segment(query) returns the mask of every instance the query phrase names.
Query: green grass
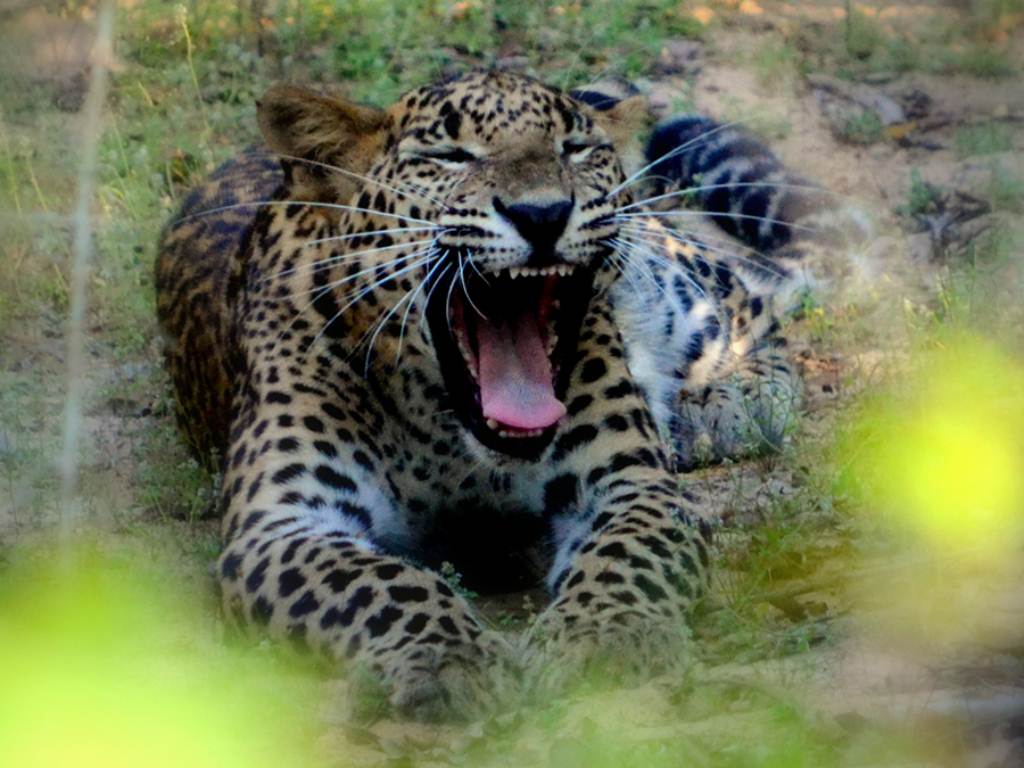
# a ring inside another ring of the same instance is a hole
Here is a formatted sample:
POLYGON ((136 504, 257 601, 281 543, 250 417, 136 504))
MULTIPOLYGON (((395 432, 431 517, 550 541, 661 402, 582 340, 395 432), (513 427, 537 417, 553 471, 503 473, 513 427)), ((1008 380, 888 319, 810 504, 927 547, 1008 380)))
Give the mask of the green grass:
POLYGON ((995 221, 991 228, 969 243, 959 259, 942 279, 939 292, 924 325, 916 329, 920 335, 946 334, 952 331, 973 331, 1002 343, 1012 350, 1024 342, 1024 311, 1016 297, 1023 288, 1018 270, 1021 250, 1024 245, 1024 230, 1017 221, 995 221))
POLYGON ((169 423, 147 428, 141 441, 142 461, 137 483, 139 501, 143 509, 164 519, 180 519, 192 522, 211 513, 215 498, 215 479, 210 476, 187 451, 177 430, 169 423))
POLYGON ((987 191, 990 203, 994 209, 1011 213, 1019 213, 1024 212, 1024 179, 1013 171, 998 165, 993 165, 987 191))
POLYGON ((941 57, 935 71, 960 73, 980 78, 997 79, 1008 78, 1019 72, 1007 50, 982 43, 970 45, 963 50, 949 52, 947 56, 941 57))
POLYGON ((0 486, 6 507, 13 523, 30 529, 36 527, 41 519, 52 523, 57 485, 51 462, 59 446, 59 436, 50 415, 60 407, 60 399, 54 388, 47 386, 48 372, 36 369, 30 369, 20 372, 0 371, 0 430, 3 447, 0 451, 0 486))
POLYGON ((988 79, 1005 79, 1018 72, 1021 64, 1012 47, 1005 42, 991 42, 991 31, 1005 26, 1008 35, 1018 34, 1023 25, 1014 7, 1017 0, 995 0, 984 3, 972 3, 966 14, 951 18, 938 15, 915 20, 899 26, 887 24, 856 9, 851 16, 833 25, 831 43, 822 43, 828 51, 826 56, 841 74, 857 79, 872 73, 900 73, 919 71, 941 74, 959 74, 988 79))
POLYGON ((980 124, 964 126, 957 129, 954 135, 954 146, 960 156, 965 157, 1003 152, 1012 149, 1013 130, 1007 124, 994 121, 990 121, 980 124))

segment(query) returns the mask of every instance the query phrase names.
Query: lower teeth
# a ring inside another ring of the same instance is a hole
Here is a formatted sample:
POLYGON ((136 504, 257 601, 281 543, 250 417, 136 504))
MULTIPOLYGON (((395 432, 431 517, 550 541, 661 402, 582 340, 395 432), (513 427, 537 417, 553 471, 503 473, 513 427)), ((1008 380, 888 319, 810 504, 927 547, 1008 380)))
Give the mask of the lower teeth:
POLYGON ((499 430, 498 433, 501 438, 519 438, 540 436, 544 431, 540 429, 534 429, 532 430, 525 430, 513 432, 509 432, 505 430, 499 430))
POLYGON ((510 431, 506 429, 501 429, 501 424, 496 420, 492 418, 487 418, 486 423, 487 427, 498 434, 501 438, 513 438, 534 437, 539 436, 543 433, 544 429, 535 429, 510 431))

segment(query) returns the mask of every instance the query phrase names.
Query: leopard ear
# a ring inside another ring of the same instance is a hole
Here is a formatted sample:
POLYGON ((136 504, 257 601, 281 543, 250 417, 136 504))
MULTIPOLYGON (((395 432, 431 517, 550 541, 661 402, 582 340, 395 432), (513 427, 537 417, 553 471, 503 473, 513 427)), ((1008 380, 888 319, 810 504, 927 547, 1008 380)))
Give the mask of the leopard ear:
POLYGON ((292 198, 324 202, 348 200, 360 185, 351 174, 365 174, 379 156, 386 142, 391 122, 389 115, 383 111, 355 104, 303 87, 282 84, 271 87, 257 106, 257 119, 262 134, 270 149, 280 155, 292 198))
POLYGON ((643 163, 643 150, 641 138, 652 121, 650 107, 647 97, 643 95, 636 95, 622 99, 608 109, 595 112, 594 120, 604 129, 620 156, 627 175, 643 163))
POLYGON ((643 131, 651 121, 651 115, 649 103, 646 96, 639 94, 622 99, 608 109, 596 112, 595 119, 604 129, 608 133, 614 144, 618 145, 636 139, 643 131))

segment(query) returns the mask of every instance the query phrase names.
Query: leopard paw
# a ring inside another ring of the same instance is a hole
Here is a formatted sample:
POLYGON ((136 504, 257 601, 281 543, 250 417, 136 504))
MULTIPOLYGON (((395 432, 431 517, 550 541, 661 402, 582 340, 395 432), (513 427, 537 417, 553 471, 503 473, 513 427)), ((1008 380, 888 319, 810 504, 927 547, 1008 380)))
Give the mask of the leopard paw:
POLYGON ((398 649, 383 651, 370 665, 373 673, 355 676, 354 700, 372 703, 356 710, 357 717, 367 717, 376 699, 378 712, 382 698, 393 714, 402 718, 426 722, 461 721, 492 713, 513 700, 518 690, 519 672, 511 646, 499 633, 485 632, 472 642, 447 638, 425 638, 422 642, 409 643, 398 649))
POLYGON ((559 693, 581 683, 624 686, 635 685, 660 675, 682 676, 689 669, 691 661, 689 630, 684 621, 635 610, 623 610, 603 615, 573 615, 570 610, 554 606, 538 617, 525 639, 524 658, 524 687, 532 695, 546 696, 559 693))

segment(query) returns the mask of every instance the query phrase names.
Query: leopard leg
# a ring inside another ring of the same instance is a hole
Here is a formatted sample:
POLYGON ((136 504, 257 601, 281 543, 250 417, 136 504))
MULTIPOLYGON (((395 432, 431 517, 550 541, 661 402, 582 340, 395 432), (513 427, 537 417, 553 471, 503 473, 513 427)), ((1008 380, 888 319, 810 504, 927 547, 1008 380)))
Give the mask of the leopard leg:
MULTIPOLYGON (((497 703, 512 675, 505 640, 482 625, 466 601, 439 576, 386 552, 378 532, 394 529, 401 519, 379 468, 379 446, 360 443, 363 426, 338 407, 291 395, 289 404, 276 404, 281 398, 263 396, 249 418, 243 413, 227 462, 223 499, 227 511, 224 524, 224 548, 218 565, 225 612, 239 625, 262 629, 272 636, 311 650, 330 661, 369 669, 384 685, 393 708, 402 715, 428 720, 446 716, 469 716, 497 703), (317 414, 293 420, 291 413, 317 414)), ((293 384, 275 392, 303 389, 293 384)))
POLYGON ((637 477, 617 477, 595 500, 594 506, 563 517, 556 523, 567 535, 558 546, 556 562, 548 578, 555 599, 531 628, 529 639, 534 652, 530 670, 535 686, 548 690, 560 688, 592 669, 618 682, 633 681, 671 670, 682 670, 689 662, 687 621, 692 604, 704 591, 708 559, 707 546, 696 517, 684 510, 689 506, 673 482, 637 477))
POLYGON ((529 632, 530 674, 542 688, 560 687, 596 664, 611 664, 612 671, 629 676, 650 674, 686 662, 687 615, 706 584, 709 551, 688 499, 681 492, 644 398, 630 379, 622 351, 622 343, 608 317, 602 315, 580 339, 595 342, 574 373, 573 391, 579 393, 569 405, 571 421, 554 443, 549 459, 554 475, 545 485, 545 507, 554 532, 556 556, 547 581, 554 599, 529 632))

